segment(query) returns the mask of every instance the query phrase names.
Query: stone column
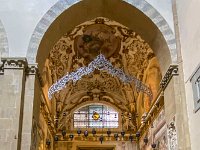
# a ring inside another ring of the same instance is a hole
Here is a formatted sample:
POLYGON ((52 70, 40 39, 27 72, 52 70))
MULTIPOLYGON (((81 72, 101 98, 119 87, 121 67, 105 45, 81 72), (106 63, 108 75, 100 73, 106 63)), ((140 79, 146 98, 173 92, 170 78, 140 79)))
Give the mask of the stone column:
MULTIPOLYGON (((35 85, 37 66, 36 64, 28 65, 28 66, 26 70, 26 76, 24 100, 23 119, 22 137, 22 141, 21 150, 34 150, 36 149, 37 141, 37 120, 36 122, 37 117, 33 118, 34 108, 34 99, 35 85), (34 125, 34 129, 33 127, 34 125), (32 142, 32 146, 31 144, 32 142)), ((39 106, 38 107, 39 109, 39 106)))
POLYGON ((2 61, 0 65, 0 149, 3 150, 20 150, 21 148, 21 135, 22 125, 23 111, 24 95, 25 81, 25 77, 26 59, 24 58, 2 58, 2 61))
POLYGON ((189 120, 188 116, 186 100, 185 89, 184 77, 183 68, 183 63, 181 51, 181 45, 179 31, 178 15, 177 14, 176 1, 174 0, 172 0, 172 6, 174 22, 175 33, 177 49, 177 53, 179 68, 179 76, 174 79, 175 80, 174 84, 175 90, 175 98, 176 108, 175 125, 177 133, 177 137, 178 149, 185 149, 190 150, 191 148, 190 136, 189 129, 189 120))

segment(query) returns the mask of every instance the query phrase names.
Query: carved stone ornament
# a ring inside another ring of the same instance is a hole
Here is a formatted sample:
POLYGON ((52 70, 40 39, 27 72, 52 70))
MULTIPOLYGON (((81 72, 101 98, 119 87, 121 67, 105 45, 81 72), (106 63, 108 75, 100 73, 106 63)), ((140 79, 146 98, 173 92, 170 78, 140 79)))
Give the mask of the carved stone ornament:
POLYGON ((4 69, 25 69, 27 66, 27 62, 26 58, 14 58, 10 57, 8 58, 1 58, 0 67, 0 74, 4 74, 4 69))
POLYGON ((174 64, 172 65, 170 65, 168 69, 160 83, 160 87, 164 90, 168 84, 172 77, 172 76, 177 75, 178 75, 178 65, 174 64))
POLYGON ((28 67, 26 69, 26 74, 29 75, 34 75, 38 73, 38 67, 37 66, 39 65, 35 64, 28 64, 28 67))
POLYGON ((168 138, 170 150, 177 150, 177 135, 175 125, 175 121, 174 120, 171 122, 170 123, 168 126, 168 138))
POLYGON ((6 58, 1 58, 0 67, 0 74, 4 74, 4 69, 24 69, 26 74, 29 75, 34 75, 38 73, 38 68, 37 66, 39 65, 35 64, 28 64, 27 60, 25 59, 27 58, 21 58, 10 57, 6 58))

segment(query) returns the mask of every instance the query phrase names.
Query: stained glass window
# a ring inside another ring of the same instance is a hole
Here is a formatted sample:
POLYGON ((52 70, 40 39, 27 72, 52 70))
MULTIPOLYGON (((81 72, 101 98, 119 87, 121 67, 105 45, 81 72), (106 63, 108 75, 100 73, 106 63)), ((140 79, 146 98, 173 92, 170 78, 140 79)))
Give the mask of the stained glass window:
POLYGON ((118 112, 116 111, 112 108, 108 106, 104 105, 95 104, 93 105, 88 105, 84 107, 83 107, 78 110, 74 112, 74 128, 118 128, 118 112))

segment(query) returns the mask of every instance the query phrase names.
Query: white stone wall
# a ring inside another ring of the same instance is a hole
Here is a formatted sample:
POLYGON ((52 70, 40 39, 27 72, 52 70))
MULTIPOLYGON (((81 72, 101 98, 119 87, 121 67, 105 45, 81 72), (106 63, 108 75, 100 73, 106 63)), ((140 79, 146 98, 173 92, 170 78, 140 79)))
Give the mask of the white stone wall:
POLYGON ((200 18, 199 20, 200 14, 200 1, 198 0, 177 0, 178 23, 179 27, 180 35, 181 48, 183 63, 184 78, 186 93, 187 108, 188 112, 189 124, 190 135, 191 145, 192 150, 199 150, 199 140, 200 132, 199 128, 200 122, 200 109, 198 112, 194 113, 194 106, 193 97, 192 86, 190 81, 190 77, 200 62, 200 18))
MULTIPOLYGON (((7 34, 10 52, 10 56, 26 56, 26 54, 31 36, 36 26, 39 21, 43 16, 58 0, 34 0, 30 1, 26 0, 4 0, 0 2, 1 3, 0 8, 0 18, 4 25, 7 34)), ((145 0, 148 2, 154 7, 158 10, 158 11, 165 19, 173 30, 173 23, 171 7, 171 0, 145 0)))

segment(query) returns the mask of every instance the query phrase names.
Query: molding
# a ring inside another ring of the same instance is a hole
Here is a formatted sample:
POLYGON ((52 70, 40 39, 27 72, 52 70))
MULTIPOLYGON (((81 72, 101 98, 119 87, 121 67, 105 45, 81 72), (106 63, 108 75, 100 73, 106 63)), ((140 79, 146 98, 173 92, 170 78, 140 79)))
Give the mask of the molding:
POLYGON ((28 65, 26 69, 26 75, 34 75, 38 74, 38 64, 34 63, 36 64, 28 64, 28 65))
POLYGON ((27 59, 24 57, 4 57, 6 58, 1 58, 1 62, 0 62, 1 64, 0 69, 0 73, 1 75, 4 74, 4 69, 24 69, 28 66, 27 59))
POLYGON ((171 79, 174 75, 178 75, 178 64, 171 64, 165 74, 160 83, 160 87, 162 91, 163 90, 164 91, 171 79))
POLYGON ((7 69, 24 69, 27 76, 28 75, 38 75, 38 76, 40 83, 43 83, 39 72, 38 69, 38 65, 37 63, 29 64, 28 63, 26 58, 24 57, 5 57, 0 59, 0 75, 3 75, 4 74, 4 70, 7 69))

